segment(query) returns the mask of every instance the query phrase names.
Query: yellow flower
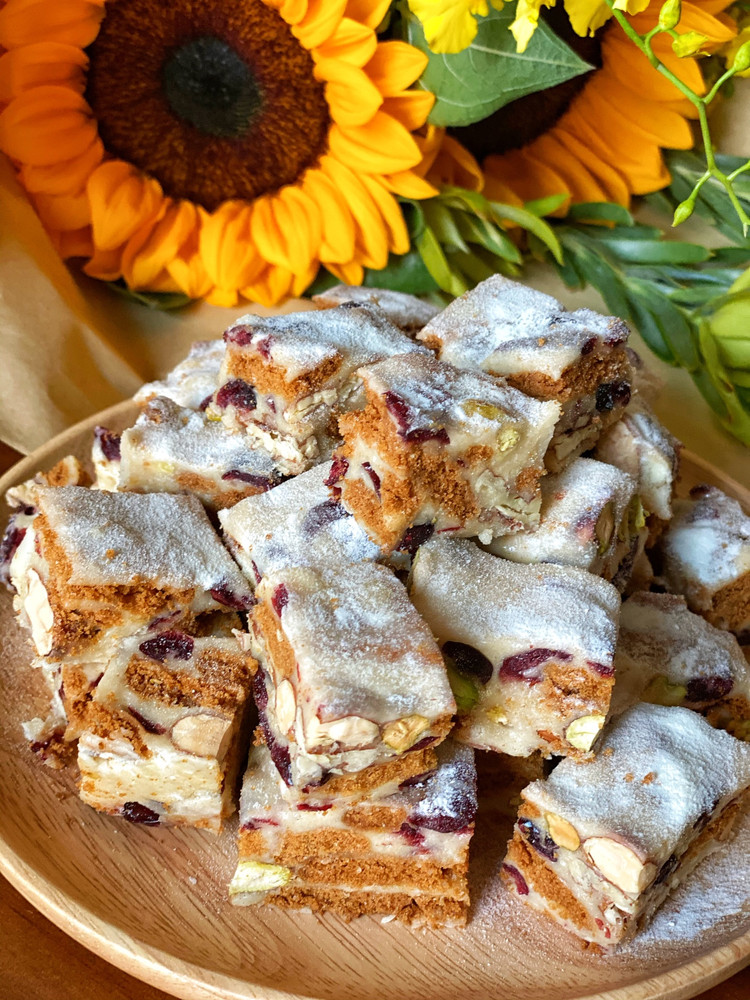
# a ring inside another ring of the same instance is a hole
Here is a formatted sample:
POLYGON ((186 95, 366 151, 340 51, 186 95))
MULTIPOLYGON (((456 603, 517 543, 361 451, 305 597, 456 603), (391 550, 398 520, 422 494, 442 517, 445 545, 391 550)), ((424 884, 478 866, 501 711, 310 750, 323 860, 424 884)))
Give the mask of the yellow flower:
POLYGON ((419 170, 423 155, 414 133, 424 124, 434 99, 429 93, 409 89, 427 64, 425 55, 402 41, 379 42, 375 31, 390 4, 385 0, 215 0, 200 4, 187 0, 0 0, 0 148, 10 157, 43 222, 63 257, 86 257, 85 272, 102 279, 124 278, 131 288, 182 292, 232 306, 240 295, 270 305, 307 288, 322 263, 342 280, 359 283, 365 268, 383 268, 390 252, 405 253, 410 242, 396 194, 422 199, 436 193, 419 170))
MULTIPOLYGON (((570 203, 610 201, 628 205, 632 196, 660 190, 670 179, 660 151, 665 148, 686 149, 694 145, 689 119, 695 117, 695 107, 665 78, 631 42, 617 22, 612 21, 592 39, 583 39, 577 44, 584 58, 598 68, 557 88, 528 96, 506 106, 492 116, 493 145, 482 150, 486 197, 507 202, 509 190, 524 202, 562 193, 568 197, 555 214, 564 215, 570 203)), ((698 32, 709 40, 704 47, 715 50, 731 41, 737 32, 733 22, 721 13, 731 0, 683 0, 680 30, 698 32)), ((663 63, 698 94, 706 92, 697 58, 676 56, 669 34, 656 36, 652 45, 663 63)), ((663 0, 652 0, 646 10, 629 18, 635 29, 644 35, 657 24, 663 0)), ((461 129, 453 130, 456 140, 462 140, 461 129)))
MULTIPOLYGON (((739 50, 744 44, 750 44, 750 18, 745 18, 740 23, 740 30, 737 35, 728 46, 722 49, 722 55, 726 58, 726 62, 728 67, 732 66, 739 50), (748 22, 743 25, 743 21, 748 22)), ((736 74, 741 77, 750 77, 750 66, 736 74)))
MULTIPOLYGON (((588 34, 592 35, 610 18, 612 13, 608 5, 600 0, 564 0, 564 6, 573 27, 577 34, 583 36, 588 34)), ((524 52, 537 26, 542 5, 550 7, 556 5, 556 0, 518 0, 515 19, 511 26, 511 30, 516 40, 518 52, 524 52)), ((649 4, 649 0, 615 0, 614 7, 630 14, 636 14, 645 10, 649 4)))
POLYGON ((422 24, 427 44, 434 53, 457 53, 468 47, 474 39, 478 30, 476 16, 484 17, 488 16, 490 4, 495 10, 503 10, 504 0, 482 0, 408 0, 409 7, 422 24))

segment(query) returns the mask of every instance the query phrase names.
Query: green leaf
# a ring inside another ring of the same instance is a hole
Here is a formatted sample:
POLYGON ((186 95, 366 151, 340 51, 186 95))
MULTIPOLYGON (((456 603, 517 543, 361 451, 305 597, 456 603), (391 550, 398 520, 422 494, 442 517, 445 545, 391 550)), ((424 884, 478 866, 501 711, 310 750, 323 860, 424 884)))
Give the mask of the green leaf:
POLYGON ((122 279, 112 282, 107 282, 108 287, 120 296, 124 298, 154 310, 168 311, 180 309, 196 301, 183 293, 162 293, 137 291, 127 287, 122 279))
POLYGON ((515 222, 523 228, 533 233, 550 251, 559 264, 562 260, 562 250, 558 239, 550 225, 527 210, 502 203, 490 202, 493 215, 496 221, 501 224, 505 221, 515 222))
POLYGON ((564 193, 560 193, 533 200, 526 202, 524 206, 526 210, 539 217, 550 215, 558 209, 567 200, 568 195, 564 193))
POLYGON ((522 264, 522 258, 518 249, 504 231, 483 219, 465 212, 456 212, 456 223, 463 236, 467 241, 480 245, 497 256, 518 264, 522 264))
POLYGON ((429 62, 420 79, 421 86, 435 95, 436 101, 428 119, 431 123, 440 127, 468 125, 486 118, 501 107, 530 93, 547 89, 593 69, 591 65, 585 62, 541 20, 524 54, 516 52, 516 43, 509 29, 515 15, 515 5, 507 3, 502 11, 491 9, 487 16, 479 18, 477 35, 469 47, 456 54, 435 54, 428 47, 420 21, 407 9, 403 10, 407 40, 426 54, 429 62))
POLYGON ((681 264, 703 262, 711 257, 711 251, 701 245, 671 240, 635 239, 620 239, 616 236, 609 237, 605 234, 602 238, 606 241, 608 249, 615 254, 623 262, 639 264, 649 263, 656 264, 681 264))
POLYGON ((623 226, 634 226, 634 220, 629 211, 619 204, 602 202, 604 203, 581 203, 570 206, 566 219, 573 221, 607 221, 623 226))
POLYGON ((364 286, 383 288, 418 295, 426 295, 436 292, 439 286, 430 273, 417 249, 413 249, 404 255, 391 254, 386 267, 380 270, 366 270, 363 280, 364 286))
POLYGON ((428 226, 418 240, 417 247, 427 270, 441 289, 456 297, 467 291, 470 285, 452 270, 436 236, 428 226))
POLYGON ((441 202, 438 197, 425 202, 423 207, 424 215, 427 225, 432 229, 443 248, 459 250, 468 253, 469 249, 457 225, 449 208, 441 202))

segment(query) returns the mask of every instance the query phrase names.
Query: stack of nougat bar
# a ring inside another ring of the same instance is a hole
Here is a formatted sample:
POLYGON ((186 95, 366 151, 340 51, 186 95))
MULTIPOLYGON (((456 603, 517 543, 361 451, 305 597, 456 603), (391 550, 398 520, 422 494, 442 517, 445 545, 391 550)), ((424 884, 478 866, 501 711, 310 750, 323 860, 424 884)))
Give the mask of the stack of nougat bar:
POLYGON ((750 780, 750 673, 740 645, 750 626, 750 521, 737 502, 708 485, 675 502, 680 445, 652 413, 656 382, 629 347, 624 322, 583 309, 568 312, 553 298, 497 275, 442 310, 400 292, 339 286, 315 298, 312 311, 273 317, 242 316, 218 340, 199 343, 167 377, 138 391, 139 419, 123 432, 97 427, 92 453, 95 486, 74 458, 10 492, 13 514, 0 551, 0 565, 50 691, 50 713, 25 725, 33 749, 53 765, 76 747, 84 802, 137 823, 184 823, 217 830, 233 808, 240 771, 238 864, 228 891, 232 902, 335 912, 347 918, 369 913, 437 926, 467 921, 468 853, 478 807, 474 749, 496 753, 500 768, 532 775, 500 873, 511 891, 594 946, 606 949, 629 939, 701 858, 728 839, 750 780))

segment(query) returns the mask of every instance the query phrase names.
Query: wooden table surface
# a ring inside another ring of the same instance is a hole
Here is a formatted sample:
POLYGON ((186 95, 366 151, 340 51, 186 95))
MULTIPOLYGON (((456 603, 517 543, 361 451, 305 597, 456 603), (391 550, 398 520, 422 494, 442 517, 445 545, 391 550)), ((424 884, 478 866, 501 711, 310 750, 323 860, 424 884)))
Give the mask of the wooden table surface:
MULTIPOLYGON (((168 994, 132 977, 107 963, 70 938, 31 906, 4 878, 0 877, 0 995, 3 1000, 87 1000, 104 996, 109 1000, 167 1000, 168 994)), ((750 966, 729 980, 701 994, 698 1000, 750 1000, 750 966)), ((0 441, 0 475, 22 457, 0 441)))

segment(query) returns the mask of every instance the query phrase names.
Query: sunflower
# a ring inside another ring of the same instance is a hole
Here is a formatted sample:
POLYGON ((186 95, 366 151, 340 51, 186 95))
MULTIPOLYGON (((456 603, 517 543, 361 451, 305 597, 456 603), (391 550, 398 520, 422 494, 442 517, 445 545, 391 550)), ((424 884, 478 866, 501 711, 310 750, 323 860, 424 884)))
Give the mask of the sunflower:
MULTIPOLYGON (((695 107, 663 76, 631 42, 616 21, 610 21, 590 39, 574 35, 558 7, 547 14, 548 21, 595 69, 587 74, 509 104, 473 129, 454 129, 454 136, 483 160, 486 196, 506 202, 509 190, 524 202, 564 192, 568 197, 555 214, 564 215, 570 203, 610 201, 628 205, 632 196, 658 191, 670 181, 661 149, 688 149, 694 144, 689 119, 695 117, 695 107)), ((723 12, 730 0, 683 0, 679 31, 697 31, 708 39, 704 47, 710 49, 725 45, 736 33, 735 24, 723 12)), ((672 50, 670 37, 661 33, 652 44, 661 61, 698 94, 706 91, 697 58, 678 58, 672 50)), ((641 35, 656 25, 663 0, 652 0, 645 10, 628 18, 641 35)))
POLYGON ((375 31, 390 5, 388 0, 155 0, 0 0, 0 147, 15 164, 20 179, 63 258, 86 257, 85 272, 107 281, 122 277, 131 288, 181 292, 231 306, 239 295, 269 305, 307 288, 322 263, 341 280, 359 284, 365 268, 384 268, 390 252, 406 253, 410 241, 396 194, 420 199, 436 193, 418 169, 423 156, 414 132, 424 124, 434 99, 430 93, 409 89, 427 62, 416 48, 397 40, 380 42, 375 31))

